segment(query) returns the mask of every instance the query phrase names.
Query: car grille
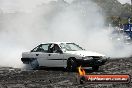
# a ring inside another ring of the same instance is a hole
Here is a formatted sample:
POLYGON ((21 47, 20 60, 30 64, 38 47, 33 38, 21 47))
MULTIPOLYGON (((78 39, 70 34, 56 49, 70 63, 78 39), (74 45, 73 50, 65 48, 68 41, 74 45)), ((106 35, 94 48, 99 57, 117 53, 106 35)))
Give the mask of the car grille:
POLYGON ((98 60, 102 58, 102 57, 97 56, 93 56, 93 59, 98 60))

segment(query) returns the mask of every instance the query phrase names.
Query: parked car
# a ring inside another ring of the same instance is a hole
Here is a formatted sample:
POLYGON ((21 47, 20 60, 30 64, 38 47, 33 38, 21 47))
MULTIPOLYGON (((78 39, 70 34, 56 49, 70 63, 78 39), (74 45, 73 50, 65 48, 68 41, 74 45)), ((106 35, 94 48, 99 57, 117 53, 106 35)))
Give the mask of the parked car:
POLYGON ((41 66, 52 67, 62 67, 66 68, 70 71, 74 71, 77 67, 81 65, 83 67, 92 67, 94 71, 99 69, 99 66, 104 65, 107 60, 106 56, 95 52, 89 51, 87 51, 78 45, 74 43, 68 42, 56 42, 54 43, 49 43, 41 44, 39 45, 29 52, 23 52, 22 55, 21 61, 25 64, 29 64, 34 69, 36 69, 41 66))

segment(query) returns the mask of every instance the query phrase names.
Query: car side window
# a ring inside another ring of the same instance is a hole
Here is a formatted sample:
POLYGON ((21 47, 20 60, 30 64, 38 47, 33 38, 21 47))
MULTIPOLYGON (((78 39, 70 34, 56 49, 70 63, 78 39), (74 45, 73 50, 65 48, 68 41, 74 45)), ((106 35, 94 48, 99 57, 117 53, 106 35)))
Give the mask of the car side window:
POLYGON ((46 52, 47 54, 48 50, 49 44, 42 44, 38 46, 31 51, 32 52, 46 52))
POLYGON ((58 50, 59 52, 60 48, 57 44, 54 44, 53 54, 54 53, 59 53, 58 50))
POLYGON ((37 52, 39 46, 35 47, 32 51, 31 49, 31 52, 37 52))
POLYGON ((43 43, 42 48, 44 51, 45 52, 49 53, 48 52, 48 50, 49 44, 44 44, 43 43))
POLYGON ((59 53, 58 50, 59 52, 60 48, 57 44, 51 44, 49 48, 49 53, 59 53))

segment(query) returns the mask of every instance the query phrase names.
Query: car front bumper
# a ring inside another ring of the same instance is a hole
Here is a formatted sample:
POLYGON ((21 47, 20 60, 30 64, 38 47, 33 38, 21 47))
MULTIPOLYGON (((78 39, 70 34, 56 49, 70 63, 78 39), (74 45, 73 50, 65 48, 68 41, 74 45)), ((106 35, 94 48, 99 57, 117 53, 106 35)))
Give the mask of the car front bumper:
POLYGON ((105 58, 106 59, 101 58, 99 59, 89 59, 91 60, 78 59, 77 62, 78 66, 88 67, 99 66, 106 64, 104 63, 109 59, 105 58))

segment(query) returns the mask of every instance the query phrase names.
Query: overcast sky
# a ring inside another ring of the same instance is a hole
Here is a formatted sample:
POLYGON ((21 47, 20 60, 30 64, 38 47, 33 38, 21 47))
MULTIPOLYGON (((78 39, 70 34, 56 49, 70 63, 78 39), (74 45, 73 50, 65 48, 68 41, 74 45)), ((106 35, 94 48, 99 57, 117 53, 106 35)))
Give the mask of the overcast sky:
MULTIPOLYGON (((3 10, 1 11, 8 12, 21 11, 25 11, 23 12, 27 11, 26 12, 30 11, 38 5, 44 3, 49 3, 51 1, 60 1, 58 0, 0 0, 0 8, 3 10)), ((68 2, 69 2, 69 3, 73 1, 74 0, 63 0, 68 2)))
POLYGON ((117 0, 123 4, 126 3, 131 3, 131 0, 117 0))
MULTIPOLYGON (((36 7, 38 5, 43 3, 47 3, 51 1, 58 1, 56 0, 0 0, 0 9, 1 7, 2 11, 7 12, 22 11, 26 12, 31 11, 32 11, 32 9, 36 7)), ((119 1, 123 4, 125 3, 129 3, 132 1, 130 0, 117 0, 119 1)), ((74 0, 64 0, 68 2, 69 2, 69 3, 73 1, 74 0)))

